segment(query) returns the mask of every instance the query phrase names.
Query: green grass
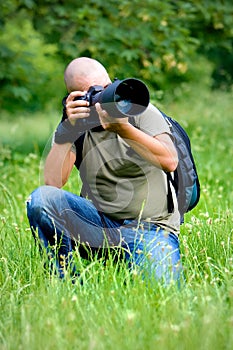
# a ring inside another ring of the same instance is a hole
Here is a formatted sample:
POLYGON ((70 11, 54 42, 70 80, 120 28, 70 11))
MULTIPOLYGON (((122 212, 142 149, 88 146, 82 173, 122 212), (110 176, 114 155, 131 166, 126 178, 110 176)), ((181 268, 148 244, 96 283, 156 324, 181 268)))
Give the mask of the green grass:
MULTIPOLYGON (((232 95, 221 92, 211 92, 195 87, 177 102, 162 106, 164 111, 176 117, 188 130, 192 141, 194 155, 197 162, 202 188, 201 200, 197 208, 187 215, 180 235, 182 257, 187 284, 179 291, 173 286, 165 288, 154 282, 147 286, 137 275, 131 276, 123 263, 115 264, 111 258, 106 264, 94 257, 90 264, 76 256, 78 266, 84 280, 84 285, 71 284, 69 280, 62 282, 44 272, 43 264, 31 235, 26 217, 25 202, 28 194, 42 182, 41 166, 48 150, 48 145, 44 148, 51 133, 51 125, 56 126, 56 115, 49 114, 45 116, 40 115, 9 120, 2 118, 0 132, 2 143, 0 150, 0 167, 1 173, 0 196, 0 286, 1 290, 0 321, 0 349, 94 349, 98 350, 113 349, 204 349, 233 349, 233 236, 232 221, 233 194, 232 183, 233 173, 232 162, 233 154, 232 123, 232 95)), ((71 190, 77 180, 75 171, 66 189, 71 190)))

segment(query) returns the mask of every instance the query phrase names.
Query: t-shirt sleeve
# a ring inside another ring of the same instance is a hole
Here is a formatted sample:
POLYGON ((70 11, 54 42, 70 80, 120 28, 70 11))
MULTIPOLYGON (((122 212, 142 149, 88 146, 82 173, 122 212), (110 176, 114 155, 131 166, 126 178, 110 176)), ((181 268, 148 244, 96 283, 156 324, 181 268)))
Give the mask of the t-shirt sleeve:
POLYGON ((164 118, 162 114, 154 105, 150 104, 149 105, 145 111, 139 116, 134 117, 135 119, 135 126, 139 128, 139 129, 152 136, 155 136, 163 133, 167 133, 171 135, 171 132, 168 124, 164 118))

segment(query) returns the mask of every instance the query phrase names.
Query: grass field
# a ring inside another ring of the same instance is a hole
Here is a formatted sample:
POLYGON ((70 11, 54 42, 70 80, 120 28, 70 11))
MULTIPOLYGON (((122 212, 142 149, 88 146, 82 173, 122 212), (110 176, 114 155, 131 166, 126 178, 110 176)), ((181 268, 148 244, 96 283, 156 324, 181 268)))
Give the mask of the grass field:
MULTIPOLYGON (((232 182, 233 176, 233 142, 232 93, 214 92, 196 88, 190 89, 184 97, 177 102, 162 106, 166 113, 174 116, 189 132, 199 172, 202 189, 200 204, 191 212, 187 214, 180 236, 182 257, 187 284, 179 291, 173 286, 165 288, 153 281, 148 287, 137 275, 131 276, 123 263, 115 264, 111 258, 104 267, 102 260, 95 258, 89 263, 76 257, 79 268, 84 280, 83 286, 51 278, 44 272, 42 261, 32 239, 25 213, 25 201, 29 193, 41 183, 41 168, 48 149, 48 140, 59 116, 50 114, 46 115, 20 116, 13 119, 4 116, 0 123, 0 134, 1 138, 0 155, 1 180, 0 187, 0 286, 1 290, 0 323, 0 350, 31 349, 81 349, 99 350, 134 349, 176 349, 231 350, 233 346, 233 192, 232 182)), ((75 172, 66 188, 71 190, 75 183, 75 172)))

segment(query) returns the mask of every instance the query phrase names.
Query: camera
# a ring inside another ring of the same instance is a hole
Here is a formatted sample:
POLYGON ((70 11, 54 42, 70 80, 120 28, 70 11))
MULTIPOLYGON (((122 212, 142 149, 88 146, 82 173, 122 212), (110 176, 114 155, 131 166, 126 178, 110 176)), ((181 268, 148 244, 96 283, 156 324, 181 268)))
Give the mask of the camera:
MULTIPOLYGON (((89 107, 94 106, 98 102, 100 103, 102 108, 113 118, 123 118, 132 116, 136 116, 144 112, 147 107, 149 103, 150 98, 148 89, 146 85, 141 81, 135 78, 128 78, 123 80, 115 79, 114 82, 109 85, 105 88, 101 86, 92 86, 84 96, 76 97, 75 100, 85 100, 89 102, 89 107)), ((91 112, 89 117, 78 120, 78 123, 81 130, 85 131, 89 129, 95 128, 100 126, 99 118, 95 108, 91 108, 91 112)))

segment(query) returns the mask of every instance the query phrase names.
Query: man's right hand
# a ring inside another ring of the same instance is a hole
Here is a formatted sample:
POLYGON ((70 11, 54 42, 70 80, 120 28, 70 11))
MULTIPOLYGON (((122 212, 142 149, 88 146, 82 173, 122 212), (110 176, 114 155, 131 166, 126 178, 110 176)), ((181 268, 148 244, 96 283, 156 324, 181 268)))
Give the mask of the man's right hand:
POLYGON ((75 98, 85 96, 86 92, 87 91, 72 91, 68 96, 66 100, 66 112, 68 119, 72 125, 75 125, 77 119, 86 118, 88 118, 90 114, 89 102, 86 100, 79 99, 75 99, 75 98))

